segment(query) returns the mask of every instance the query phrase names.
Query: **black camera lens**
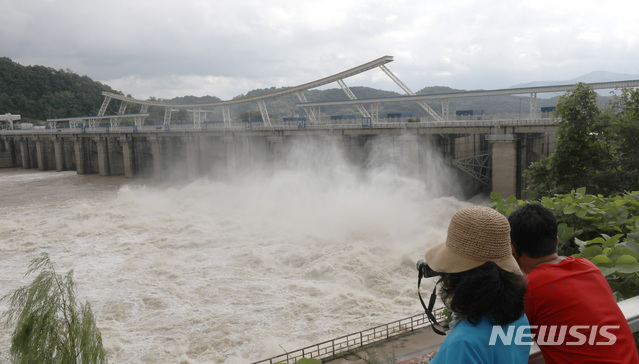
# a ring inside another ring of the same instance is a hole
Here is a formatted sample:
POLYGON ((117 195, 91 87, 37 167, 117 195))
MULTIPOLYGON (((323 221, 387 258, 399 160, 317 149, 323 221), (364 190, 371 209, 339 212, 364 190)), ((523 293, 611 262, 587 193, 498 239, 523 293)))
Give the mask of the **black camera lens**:
POLYGON ((419 259, 416 264, 417 270, 421 272, 423 268, 424 265, 428 266, 425 260, 426 259, 421 258, 423 259, 419 259))
POLYGON ((431 268, 429 266, 426 262, 425 259, 419 259, 417 262, 416 266, 420 277, 424 277, 428 278, 437 276, 441 273, 439 273, 435 271, 431 268))

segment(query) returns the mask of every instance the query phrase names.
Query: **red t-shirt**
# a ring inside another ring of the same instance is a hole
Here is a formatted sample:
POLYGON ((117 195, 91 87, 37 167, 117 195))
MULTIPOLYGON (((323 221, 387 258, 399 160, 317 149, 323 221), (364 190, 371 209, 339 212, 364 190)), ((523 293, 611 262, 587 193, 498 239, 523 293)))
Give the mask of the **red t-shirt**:
POLYGON ((624 316, 616 302, 609 285, 599 268, 584 258, 569 257, 556 264, 542 264, 527 275, 528 285, 525 301, 525 310, 533 332, 547 364, 552 363, 639 363, 639 358, 632 333, 624 316))

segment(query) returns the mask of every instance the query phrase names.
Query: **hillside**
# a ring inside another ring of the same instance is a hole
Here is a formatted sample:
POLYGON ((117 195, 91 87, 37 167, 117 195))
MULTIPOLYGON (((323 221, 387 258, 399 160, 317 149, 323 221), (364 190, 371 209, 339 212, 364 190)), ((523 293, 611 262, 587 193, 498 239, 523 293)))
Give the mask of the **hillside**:
POLYGON ((103 98, 102 91, 117 92, 109 87, 93 80, 86 76, 80 76, 70 71, 58 70, 42 66, 23 66, 3 56, 0 60, 0 114, 9 113, 21 115, 23 121, 33 121, 72 116, 96 115, 102 103, 103 98))

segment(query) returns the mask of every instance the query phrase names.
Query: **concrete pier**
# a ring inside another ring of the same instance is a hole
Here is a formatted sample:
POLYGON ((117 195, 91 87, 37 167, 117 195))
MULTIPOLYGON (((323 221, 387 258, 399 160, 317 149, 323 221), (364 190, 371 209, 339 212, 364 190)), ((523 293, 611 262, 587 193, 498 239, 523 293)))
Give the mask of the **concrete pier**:
POLYGON ((45 170, 56 169, 55 162, 55 157, 54 148, 49 138, 42 137, 38 137, 35 141, 36 147, 36 157, 38 168, 39 170, 43 171, 45 170))
POLYGON ((227 170, 227 177, 230 179, 234 179, 237 175, 237 166, 235 148, 235 141, 233 137, 223 137, 222 139, 225 145, 226 159, 227 167, 226 172, 227 170))
POLYGON ((17 152, 14 139, 0 139, 0 166, 6 166, 6 168, 13 168, 18 167, 17 156, 17 152))
POLYGON ((135 156, 133 148, 133 139, 129 136, 126 135, 119 138, 119 141, 122 148, 122 152, 124 175, 127 178, 134 178, 137 174, 135 161, 134 156, 135 156))
POLYGON ((160 139, 157 135, 150 135, 149 140, 153 161, 153 175, 156 180, 164 180, 164 175, 163 158, 160 139))
POLYGON ((31 146, 35 144, 35 141, 31 140, 27 138, 20 138, 19 140, 21 159, 22 163, 22 167, 26 169, 32 168, 33 164, 36 168, 38 162, 32 163, 33 160, 32 155, 35 153, 32 153, 33 148, 31 146))
POLYGON ((408 177, 416 178, 419 177, 419 147, 417 134, 407 134, 399 136, 401 152, 401 164, 400 166, 402 174, 408 177))
POLYGON ((98 166, 97 153, 94 154, 96 147, 95 142, 89 138, 77 136, 73 138, 76 170, 78 174, 89 174, 98 173, 98 166))
POLYGON ((54 148, 54 153, 55 159, 56 171, 60 172, 61 171, 67 170, 66 165, 65 155, 63 141, 64 140, 54 137, 51 138, 54 148))
POLYGON ((199 145, 197 136, 189 136, 182 139, 185 145, 186 154, 187 174, 188 179, 194 179, 198 177, 200 172, 199 165, 199 155, 198 151, 199 145))
POLYGON ((284 139, 280 136, 268 136, 267 139, 270 148, 270 152, 272 156, 273 163, 273 167, 276 169, 283 168, 285 161, 284 139))
POLYGON ((504 196, 517 195, 517 156, 516 141, 514 135, 510 134, 504 135, 491 135, 489 139, 492 143, 492 176, 493 190, 498 192, 504 196))
POLYGON ((97 152, 98 166, 98 172, 100 176, 111 176, 109 165, 109 157, 107 143, 107 139, 100 137, 98 137, 93 139, 96 145, 97 152))

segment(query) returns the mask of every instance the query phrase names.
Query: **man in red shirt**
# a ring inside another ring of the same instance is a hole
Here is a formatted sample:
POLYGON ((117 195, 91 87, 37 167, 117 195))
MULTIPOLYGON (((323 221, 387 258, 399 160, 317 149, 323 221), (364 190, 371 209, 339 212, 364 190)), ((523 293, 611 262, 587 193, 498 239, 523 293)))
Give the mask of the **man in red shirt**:
POLYGON ((513 255, 528 279, 528 286, 525 298, 525 311, 531 326, 531 330, 547 364, 552 363, 639 363, 639 357, 632 333, 624 316, 618 306, 608 283, 599 268, 586 259, 574 257, 562 257, 557 255, 557 222, 552 212, 539 204, 529 204, 513 212, 508 218, 511 228, 511 239, 513 255))

